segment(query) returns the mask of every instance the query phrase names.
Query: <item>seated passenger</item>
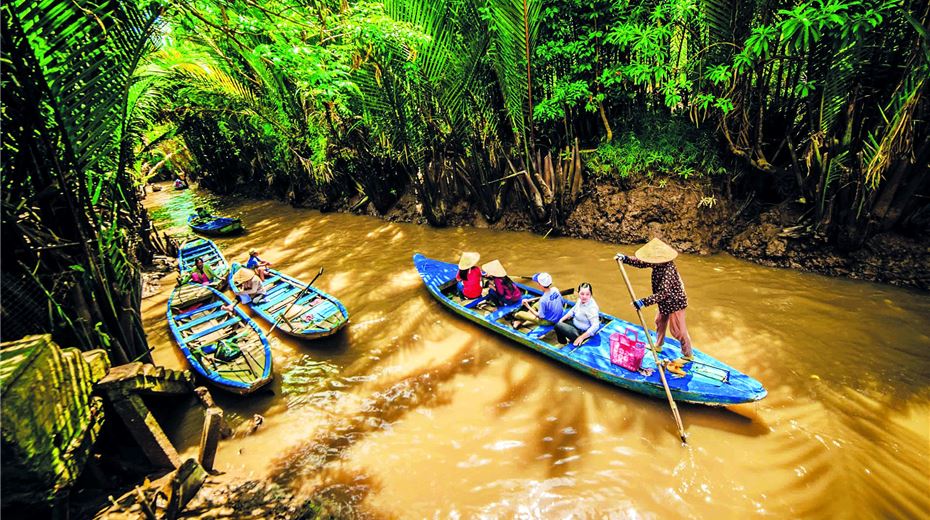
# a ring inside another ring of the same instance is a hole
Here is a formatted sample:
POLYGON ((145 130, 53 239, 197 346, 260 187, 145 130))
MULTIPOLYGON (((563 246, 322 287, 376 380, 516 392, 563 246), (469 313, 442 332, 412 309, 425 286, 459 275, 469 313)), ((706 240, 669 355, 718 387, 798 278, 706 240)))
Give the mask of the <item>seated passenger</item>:
POLYGON ((249 259, 246 264, 246 268, 254 270, 256 275, 263 281, 265 280, 268 274, 267 267, 271 266, 272 264, 259 258, 257 251, 253 249, 249 253, 249 259))
POLYGON ((522 292, 518 286, 508 277, 506 272, 499 260, 494 260, 481 267, 491 280, 492 285, 487 296, 488 301, 499 307, 503 306, 516 304, 520 302, 522 298, 522 292))
POLYGON ((564 301, 558 288, 552 285, 552 278, 550 274, 544 272, 533 275, 533 279, 543 291, 543 295, 536 299, 533 305, 530 300, 523 300, 523 307, 528 310, 522 310, 515 313, 512 325, 515 329, 525 325, 540 325, 549 326, 560 320, 564 311, 564 301))
POLYGON ((259 303, 266 291, 260 279, 253 270, 246 268, 240 268, 233 276, 234 285, 233 289, 239 297, 242 303, 259 303))
POLYGON ((476 265, 480 258, 480 254, 476 252, 463 252, 458 265, 459 271, 456 277, 458 292, 463 298, 470 299, 480 298, 482 294, 482 278, 481 269, 476 265))
POLYGON ((195 266, 191 273, 191 282, 207 285, 213 282, 216 276, 211 267, 207 264, 205 264, 202 258, 199 257, 195 259, 195 266))
POLYGON ((593 297, 593 287, 585 281, 578 286, 578 302, 554 325, 560 343, 564 344, 570 341, 577 347, 596 333, 600 325, 599 316, 599 308, 593 297), (573 318, 570 323, 565 323, 569 318, 573 318))

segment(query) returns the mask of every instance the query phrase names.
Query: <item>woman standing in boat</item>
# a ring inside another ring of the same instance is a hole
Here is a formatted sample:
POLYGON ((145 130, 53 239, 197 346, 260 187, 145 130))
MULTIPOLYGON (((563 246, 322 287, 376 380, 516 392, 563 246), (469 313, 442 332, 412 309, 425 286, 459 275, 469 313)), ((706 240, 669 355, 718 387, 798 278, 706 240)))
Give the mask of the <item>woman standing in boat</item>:
POLYGON ((465 299, 473 299, 481 297, 482 293, 482 276, 481 269, 476 265, 480 259, 480 254, 476 252, 463 252, 458 265, 459 271, 456 276, 458 291, 465 299))
POLYGON ((670 329, 671 335, 679 341, 684 360, 689 361, 693 358, 692 343, 686 326, 685 313, 688 303, 683 282, 674 263, 679 252, 658 238, 654 238, 635 252, 634 258, 619 253, 615 256, 616 260, 636 268, 653 268, 651 279, 653 295, 632 302, 637 310, 654 304, 658 304, 658 313, 655 321, 657 334, 656 346, 660 349, 664 342, 666 330, 670 329))
POLYGON ((563 344, 570 340, 576 347, 581 345, 589 338, 595 334, 600 326, 599 313, 599 308, 593 297, 593 289, 590 283, 584 282, 578 286, 578 302, 556 323, 555 328, 559 342, 563 344), (571 317, 571 322, 565 323, 571 317))

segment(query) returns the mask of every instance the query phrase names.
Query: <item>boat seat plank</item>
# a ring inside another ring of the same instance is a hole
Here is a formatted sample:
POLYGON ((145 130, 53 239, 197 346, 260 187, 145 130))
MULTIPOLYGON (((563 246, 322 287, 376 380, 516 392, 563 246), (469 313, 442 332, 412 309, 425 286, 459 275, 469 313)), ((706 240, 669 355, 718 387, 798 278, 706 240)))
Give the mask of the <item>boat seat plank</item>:
POLYGON ((465 304, 462 306, 468 309, 473 309, 483 302, 486 301, 487 297, 483 296, 472 300, 465 304))
POLYGON ((221 316, 227 313, 227 310, 221 309, 201 317, 197 318, 186 323, 178 327, 178 331, 183 331, 194 327, 195 326, 221 316))
POLYGON ((554 330, 554 325, 550 325, 546 326, 540 325, 531 330, 529 334, 536 338, 541 338, 549 333, 554 330))
POLYGON ((295 286, 285 283, 282 283, 266 288, 265 296, 270 299, 282 293, 282 291, 285 291, 295 286))
POLYGON ((276 304, 282 302, 288 298, 295 295, 300 292, 301 288, 297 287, 292 287, 291 289, 279 292, 272 298, 268 298, 263 302, 259 304, 259 308, 269 309, 276 304))
POLYGON ((310 289, 305 295, 301 297, 298 301, 297 305, 306 305, 314 299, 320 297, 322 301, 321 301, 309 306, 308 308, 312 308, 329 300, 326 299, 319 295, 317 291, 310 289))
POLYGON ((186 259, 188 258, 197 257, 207 254, 213 253, 216 250, 208 245, 206 246, 181 251, 181 256, 186 259))
POLYGON ((235 317, 220 323, 212 327, 202 331, 196 333, 190 336, 184 338, 185 343, 195 340, 204 336, 208 334, 233 325, 241 321, 242 318, 239 316, 235 316, 235 317))
POLYGON ((487 319, 492 320, 497 320, 511 313, 520 309, 523 303, 517 303, 500 307, 487 316, 487 319))
POLYGON ((179 322, 180 321, 201 312, 215 308, 222 305, 224 303, 221 301, 217 301, 207 305, 199 307, 179 315, 175 315, 175 320, 179 322))

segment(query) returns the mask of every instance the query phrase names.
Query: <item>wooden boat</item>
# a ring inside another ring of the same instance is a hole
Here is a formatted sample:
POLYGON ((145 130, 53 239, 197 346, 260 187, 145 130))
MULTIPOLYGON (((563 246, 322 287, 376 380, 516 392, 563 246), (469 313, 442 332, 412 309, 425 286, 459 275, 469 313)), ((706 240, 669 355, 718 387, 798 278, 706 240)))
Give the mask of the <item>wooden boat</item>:
POLYGON ((178 257, 178 264, 179 270, 183 278, 185 274, 189 274, 195 267, 195 262, 197 258, 203 258, 205 264, 209 264, 217 279, 210 284, 210 286, 222 291, 226 286, 226 276, 229 270, 229 266, 226 260, 215 243, 209 240, 201 238, 185 241, 179 248, 178 257))
MULTIPOLYGON (((458 295, 455 278, 457 271, 457 265, 428 258, 416 253, 413 259, 416 268, 430 293, 446 307, 466 318, 580 371, 620 387, 654 397, 665 398, 665 393, 653 356, 647 352, 640 371, 631 371, 613 364, 610 359, 609 338, 614 333, 625 334, 628 329, 634 330, 641 340, 645 340, 645 332, 641 327, 607 314, 600 313, 601 327, 598 332, 579 347, 559 344, 552 326, 513 329, 509 316, 520 308, 520 304, 497 308, 483 298, 464 300, 458 295)), ((760 382, 701 352, 694 350, 694 362, 684 366, 686 376, 678 377, 665 373, 675 401, 718 406, 757 401, 768 394, 760 382)), ((680 344, 672 338, 666 338, 660 357, 660 362, 681 357, 680 344)), ((540 296, 538 289, 518 284, 527 297, 540 296)), ((570 308, 573 302, 568 302, 566 308, 570 308)))
MULTIPOLYGON (((266 293, 257 303, 253 302, 248 303, 249 307, 270 324, 279 323, 275 329, 302 339, 315 339, 331 335, 346 325, 349 319, 348 311, 338 299, 312 286, 307 288, 307 284, 273 269, 268 269, 268 275, 263 283, 266 293)), ((239 292, 235 283, 234 275, 242 266, 237 263, 232 263, 227 281, 234 292, 239 292)))
POLYGON ((249 394, 267 384, 273 379, 271 350, 266 336, 256 323, 236 306, 232 314, 219 307, 232 302, 221 293, 205 285, 188 284, 177 287, 169 298, 167 316, 169 327, 177 344, 195 372, 220 388, 239 394, 249 394), (224 350, 230 345, 235 345, 239 352, 230 356, 224 356, 224 350))
POLYGON ((188 224, 195 232, 211 236, 221 236, 230 235, 242 232, 244 229, 240 218, 227 217, 212 215, 201 217, 195 214, 191 214, 188 219, 188 224))

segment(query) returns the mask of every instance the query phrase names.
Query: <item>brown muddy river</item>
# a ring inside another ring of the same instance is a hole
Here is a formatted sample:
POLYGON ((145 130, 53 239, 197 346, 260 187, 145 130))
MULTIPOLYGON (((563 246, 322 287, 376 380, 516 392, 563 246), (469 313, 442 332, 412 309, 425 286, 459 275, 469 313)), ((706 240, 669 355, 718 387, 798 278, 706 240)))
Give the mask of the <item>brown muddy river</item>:
MULTIPOLYGON (((612 255, 619 250, 630 255, 637 247, 512 232, 388 223, 374 218, 296 209, 276 201, 221 200, 168 188, 145 201, 162 228, 184 231, 183 221, 197 199, 225 213, 240 213, 249 232, 241 237, 215 239, 229 261, 244 262, 251 247, 278 269, 308 282, 322 265, 326 272, 314 285, 340 298, 351 314, 349 327, 333 337, 305 343, 277 333, 271 335, 276 377, 271 391, 243 398, 212 392, 240 434, 220 444, 216 467, 232 476, 269 479, 304 493, 314 493, 352 504, 372 518, 563 518, 716 517, 925 518, 930 507, 930 295, 886 286, 758 266, 723 255, 704 257, 681 255, 677 263, 690 295, 689 326, 695 346, 760 380, 770 393, 762 402, 719 409, 679 404, 690 444, 682 447, 667 403, 603 384, 453 315, 427 294, 411 262, 414 251, 455 262, 463 249, 480 251, 484 262, 498 257, 513 275, 548 270, 563 289, 589 280, 602 311, 636 321, 612 255), (255 413, 266 419, 257 432, 242 434, 255 413)), ((143 301, 143 316, 156 362, 175 368, 186 367, 165 323, 166 302, 176 276, 167 276, 159 293, 143 301)), ((203 416, 198 406, 165 428, 186 456, 196 456, 203 416)), ((630 269, 639 297, 649 294, 648 271, 630 269)))

